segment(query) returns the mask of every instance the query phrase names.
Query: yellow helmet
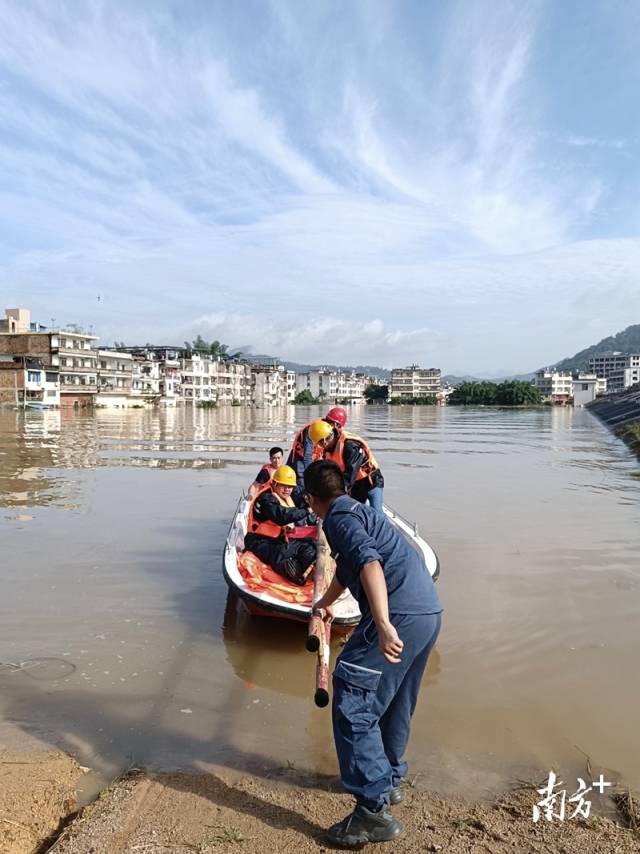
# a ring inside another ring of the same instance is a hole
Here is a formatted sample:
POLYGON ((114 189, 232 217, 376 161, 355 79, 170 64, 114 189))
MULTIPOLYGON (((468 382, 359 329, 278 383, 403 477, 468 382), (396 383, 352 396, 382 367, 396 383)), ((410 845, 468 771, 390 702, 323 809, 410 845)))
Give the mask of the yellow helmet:
POLYGON ((320 441, 328 438, 333 432, 333 427, 324 420, 319 419, 312 422, 309 428, 308 434, 314 445, 317 445, 320 441))
POLYGON ((272 480, 277 483, 286 486, 295 487, 297 483, 296 474, 294 470, 287 465, 283 465, 277 468, 272 477, 272 480))

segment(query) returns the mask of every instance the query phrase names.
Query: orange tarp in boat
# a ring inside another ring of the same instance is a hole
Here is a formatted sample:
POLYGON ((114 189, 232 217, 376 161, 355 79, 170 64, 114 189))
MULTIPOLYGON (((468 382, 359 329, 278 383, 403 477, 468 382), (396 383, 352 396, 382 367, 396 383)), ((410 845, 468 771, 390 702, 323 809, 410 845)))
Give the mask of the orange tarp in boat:
POLYGON ((238 553, 238 568, 249 590, 258 593, 267 593, 275 598, 287 603, 311 607, 313 594, 313 588, 312 573, 309 574, 308 579, 304 586, 295 585, 284 578, 263 562, 250 551, 238 553))

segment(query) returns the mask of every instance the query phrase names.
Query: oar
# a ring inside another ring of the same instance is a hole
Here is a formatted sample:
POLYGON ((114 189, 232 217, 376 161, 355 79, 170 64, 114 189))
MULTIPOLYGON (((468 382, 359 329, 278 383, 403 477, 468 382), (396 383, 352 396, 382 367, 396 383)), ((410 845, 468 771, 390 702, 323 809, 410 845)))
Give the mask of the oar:
MULTIPOLYGON (((307 650, 317 653, 315 702, 318 707, 326 707, 329 701, 328 684, 330 656, 330 638, 331 628, 330 621, 323 621, 322 617, 313 613, 312 609, 306 646, 307 650)), ((322 524, 319 520, 318 525, 317 554, 313 578, 314 582, 313 603, 317 602, 325 591, 330 559, 330 550, 325 536, 322 530, 322 524)))

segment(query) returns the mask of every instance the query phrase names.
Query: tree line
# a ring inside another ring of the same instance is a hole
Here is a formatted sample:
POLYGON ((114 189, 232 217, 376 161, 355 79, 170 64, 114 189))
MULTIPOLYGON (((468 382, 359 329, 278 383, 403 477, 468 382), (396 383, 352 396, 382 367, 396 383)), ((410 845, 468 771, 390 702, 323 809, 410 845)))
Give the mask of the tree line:
POLYGON ((448 399, 448 403, 452 405, 482 405, 515 406, 538 405, 544 403, 540 390, 530 383, 517 380, 508 380, 498 384, 486 381, 480 382, 465 382, 458 386, 448 399))

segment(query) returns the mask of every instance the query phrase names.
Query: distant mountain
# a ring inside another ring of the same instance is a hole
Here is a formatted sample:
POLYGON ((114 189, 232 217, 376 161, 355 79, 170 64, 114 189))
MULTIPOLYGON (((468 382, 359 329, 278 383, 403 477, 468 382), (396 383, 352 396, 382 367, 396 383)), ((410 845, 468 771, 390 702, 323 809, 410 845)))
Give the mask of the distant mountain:
POLYGON ((313 370, 318 370, 320 367, 335 371, 349 372, 354 371, 372 376, 376 376, 382 379, 388 379, 390 376, 390 371, 376 366, 363 365, 353 366, 342 366, 325 364, 321 366, 294 362, 277 358, 269 355, 259 354, 243 353, 243 358, 252 363, 261 363, 266 364, 275 363, 284 365, 287 369, 296 371, 296 373, 306 373, 313 370))
POLYGON ((635 324, 616 334, 603 339, 599 342, 555 364, 558 370, 570 371, 585 370, 589 368, 589 358, 597 354, 609 351, 618 351, 632 353, 640 353, 640 324, 635 324))

